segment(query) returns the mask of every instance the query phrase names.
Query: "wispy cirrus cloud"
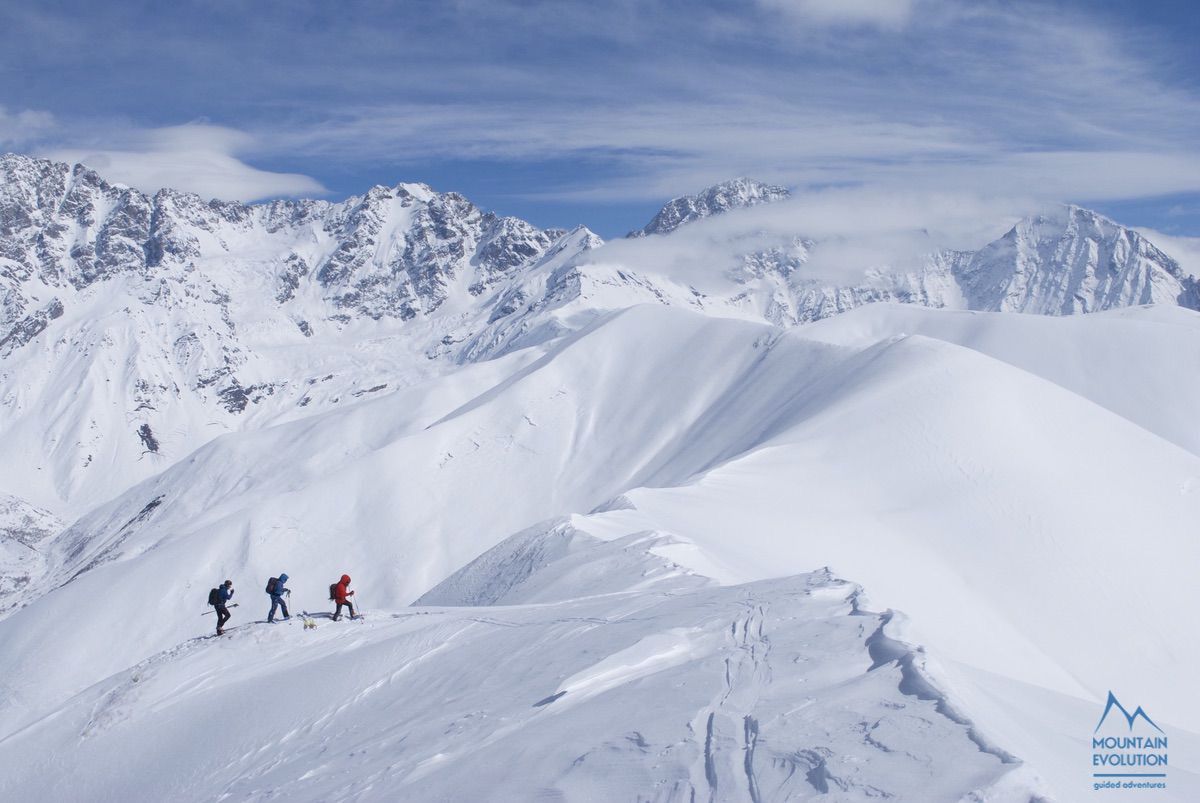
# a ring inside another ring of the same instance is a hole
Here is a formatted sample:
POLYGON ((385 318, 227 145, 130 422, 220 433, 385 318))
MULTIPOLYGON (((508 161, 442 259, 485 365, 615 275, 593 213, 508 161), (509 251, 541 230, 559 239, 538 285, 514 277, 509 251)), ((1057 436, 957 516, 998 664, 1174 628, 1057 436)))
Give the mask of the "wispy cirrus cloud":
POLYGON ((785 254, 794 251, 797 237, 816 241, 806 252, 802 277, 823 279, 840 285, 860 282, 871 268, 919 270, 931 254, 946 249, 976 249, 1002 235, 1018 218, 1039 206, 1032 196, 1003 196, 967 191, 854 187, 808 191, 790 199, 698 220, 663 236, 611 240, 585 257, 588 262, 617 264, 665 274, 705 292, 727 284, 729 272, 741 265, 747 253, 775 250, 785 254))
POLYGON ((150 192, 166 187, 197 193, 203 197, 248 201, 274 197, 325 193, 325 188, 316 180, 304 175, 272 172, 254 168, 238 158, 237 154, 256 147, 255 138, 249 134, 226 127, 197 123, 143 130, 130 130, 103 137, 105 146, 94 148, 75 147, 53 148, 44 153, 50 158, 71 163, 82 163, 98 171, 108 179, 150 192))
POLYGON ((912 17, 915 5, 914 0, 756 0, 764 9, 778 12, 790 21, 807 25, 850 26, 863 25, 874 26, 885 29, 897 29, 906 25, 912 17))
POLYGON ((58 125, 53 115, 45 111, 27 109, 14 112, 0 105, 0 148, 18 151, 44 139, 58 125))
POLYGON ((1200 92, 1190 40, 1143 27, 1139 15, 1105 16, 1083 1, 930 3, 922 0, 760 0, 753 3, 615 0, 604 4, 506 0, 365 4, 337 11, 315 0, 267 0, 251 10, 184 1, 160 16, 98 15, 82 2, 70 15, 55 7, 23 7, 0 33, 0 64, 22 72, 11 91, 45 100, 62 125, 36 147, 77 158, 99 157, 143 183, 209 175, 202 193, 228 196, 312 192, 317 181, 345 193, 371 181, 421 180, 472 194, 483 176, 508 199, 630 205, 689 192, 735 175, 749 175, 809 190, 849 185, 898 191, 916 187, 1082 201, 1199 192, 1200 92), (154 132, 200 115, 219 121, 227 139, 163 143, 154 132), (79 43, 104 39, 106 82, 79 82, 72 72, 93 67, 91 51, 79 43), (36 48, 24 28, 60 46, 36 48), (170 173, 170 152, 189 169, 170 173))
MULTIPOLYGON (((801 37, 769 23, 781 13, 819 18, 826 5, 778 2, 757 17, 699 14, 691 23, 674 20, 696 37, 692 48, 658 40, 652 20, 640 41, 624 30, 620 42, 644 49, 645 84, 595 83, 585 71, 613 74, 590 63, 555 75, 551 86, 536 68, 514 66, 494 85, 484 76, 474 97, 425 102, 345 103, 315 124, 291 124, 264 137, 296 152, 352 162, 367 153, 386 153, 398 164, 459 158, 500 162, 577 161, 582 168, 522 193, 545 198, 605 201, 679 194, 736 175, 747 174, 804 188, 844 184, 991 189, 999 194, 1034 193, 1053 201, 1145 196, 1200 189, 1200 155, 1194 145, 1200 132, 1200 99, 1193 90, 1167 83, 1148 43, 1136 29, 1113 30, 1078 12, 1040 6, 869 4, 886 29, 849 36, 816 23, 801 37), (916 10, 923 16, 919 30, 897 31, 916 10), (760 51, 745 53, 751 41, 760 51)), ((858 14, 856 3, 837 3, 845 15, 858 14)))
POLYGON ((1200 276, 1200 237, 1181 236, 1170 234, 1154 229, 1142 227, 1137 230, 1144 235, 1153 243, 1178 262, 1185 272, 1194 276, 1200 276))

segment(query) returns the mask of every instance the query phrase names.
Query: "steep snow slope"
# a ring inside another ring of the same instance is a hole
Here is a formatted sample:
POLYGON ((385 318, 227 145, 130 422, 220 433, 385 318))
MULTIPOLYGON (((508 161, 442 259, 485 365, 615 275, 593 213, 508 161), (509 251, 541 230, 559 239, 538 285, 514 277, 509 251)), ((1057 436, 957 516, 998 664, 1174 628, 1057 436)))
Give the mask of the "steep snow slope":
POLYGON ((1199 456, 1200 452, 1200 313, 1176 306, 1126 308, 1088 316, 1057 318, 924 309, 907 305, 877 303, 803 328, 803 337, 859 349, 900 333, 923 335, 974 349, 1044 378, 1094 402, 1199 456))
POLYGON ((537 588, 538 605, 409 609, 350 622, 237 627, 226 637, 188 641, 97 684, 45 719, 0 741, 0 755, 12 770, 0 777, 0 796, 7 798, 318 800, 778 800, 832 794, 848 801, 887 795, 895 799, 1025 801, 1042 789, 1035 775, 981 737, 926 679, 922 654, 890 636, 890 615, 865 611, 857 587, 822 572, 728 588, 702 582, 648 552, 664 539, 648 534, 607 543, 562 525, 526 533, 496 548, 441 595, 478 598, 511 581, 514 562, 525 567, 522 589, 537 588), (58 750, 73 745, 66 767, 58 750))
POLYGON ((173 594, 204 598, 211 576, 290 574, 316 594, 344 570, 353 569, 374 590, 374 605, 404 605, 503 537, 550 516, 589 509, 654 477, 657 482, 681 481, 743 445, 723 439, 678 458, 690 429, 750 375, 769 373, 763 359, 788 371, 815 371, 847 350, 797 341, 768 349, 779 333, 760 324, 714 320, 669 309, 643 307, 622 312, 555 346, 549 355, 523 369, 502 371, 495 361, 473 365, 454 375, 475 398, 453 397, 444 380, 398 393, 385 393, 348 409, 215 440, 175 466, 81 519, 55 542, 41 590, 58 589, 0 624, 21 648, 0 656, 1 684, 16 703, 0 714, 5 725, 37 708, 61 684, 76 690, 177 640, 196 626, 190 610, 174 610, 132 623, 131 638, 88 665, 56 664, 37 682, 20 670, 42 664, 61 646, 44 625, 69 614, 80 627, 104 627, 112 610, 84 604, 119 582, 138 588, 183 582, 173 594), (189 577, 174 579, 180 565, 189 565, 189 577), (697 372, 692 361, 723 369, 697 372))
MULTIPOLYGON (((1200 459, 1069 392, 957 346, 912 336, 870 347, 874 357, 836 384, 836 398, 800 396, 777 419, 764 421, 762 447, 681 487, 626 492, 622 508, 575 520, 579 526, 614 537, 646 529, 686 535, 687 544, 662 548, 659 553, 730 583, 774 576, 809 566, 816 555, 840 573, 861 578, 874 599, 905 611, 914 623, 909 635, 946 658, 945 682, 953 698, 987 701, 987 722, 1008 718, 1003 743, 1048 775, 1061 794, 1086 787, 1090 766, 1083 760, 1090 724, 1080 720, 1075 737, 1063 738, 1059 706, 1037 708, 1050 691, 1092 701, 1092 716, 1109 689, 1121 689, 1174 726, 1169 732, 1194 745, 1200 732, 1200 709, 1191 693, 1197 643, 1181 635, 1171 611, 1195 609, 1200 595, 1189 578, 1200 554, 1193 524, 1200 513, 1200 459), (1008 712, 1018 700, 1031 703, 1018 717, 1008 712)), ((1198 793, 1192 752, 1175 753, 1181 787, 1198 793)), ((1057 336, 1088 338, 1092 319, 1057 323, 1057 336)), ((1135 373, 1110 375, 1113 383, 1137 382, 1135 373)))
MULTIPOLYGON (((914 637, 945 658, 947 688, 986 703, 1015 686, 1098 704, 1107 688, 1129 689, 1184 739, 1200 715, 1186 693, 1199 649, 1162 610, 1191 610, 1200 602, 1189 574, 1200 555, 1192 524, 1200 513, 1200 457, 1151 432, 1149 412, 1138 426, 1080 394, 1119 398, 1105 383, 1139 381, 1138 364, 1073 392, 1050 381, 1062 365, 1049 360, 1041 377, 1016 366, 1037 361, 1014 352, 1007 363, 947 341, 880 330, 880 341, 831 345, 772 327, 648 306, 606 317, 521 366, 481 363, 462 370, 457 399, 444 398, 445 379, 300 421, 222 438, 84 519, 55 541, 48 574, 26 607, 0 621, 0 638, 13 647, 0 656, 3 734, 36 721, 72 694, 184 640, 200 626, 196 611, 212 582, 227 575, 237 579, 249 614, 258 615, 260 578, 285 570, 293 576, 299 605, 321 605, 324 586, 344 570, 353 574, 371 609, 403 606, 503 539, 543 519, 575 512, 575 526, 604 539, 660 531, 675 541, 653 547, 673 562, 724 582, 752 582, 829 567, 863 581, 876 607, 903 609, 914 621, 914 637), (86 663, 56 660, 74 649, 80 633, 120 633, 86 663)), ((1089 340, 1095 327, 1152 338, 1197 327, 1193 315, 1165 325, 1152 310, 1051 322, 1063 343, 1089 340)), ((1069 791, 1078 788, 1087 766, 1064 764, 1035 737, 1043 722, 1035 712, 1001 744, 1069 791)), ((467 580, 467 593, 444 584, 425 601, 545 602, 518 560, 492 585, 467 580)), ((1037 344, 1020 316, 985 317, 997 329, 1012 321, 1014 343, 1037 344)), ((1093 722, 1079 722, 1064 749, 1082 751, 1093 722)), ((1054 713, 1092 710, 1063 702, 1054 713)), ((1179 756, 1181 789, 1190 765, 1179 756)))
POLYGON ((151 197, 107 182, 94 171, 10 154, 0 158, 0 442, 24 459, 0 465, 0 487, 69 521, 166 468, 217 436, 300 418, 439 375, 459 363, 488 359, 580 330, 608 311, 651 302, 784 326, 823 319, 876 301, 898 301, 928 306, 1067 314, 1151 302, 1200 307, 1200 284, 1139 234, 1088 211, 1069 206, 1030 218, 979 251, 939 251, 905 265, 880 265, 834 282, 809 264, 827 245, 805 237, 803 215, 789 222, 787 191, 741 178, 667 204, 641 237, 604 247, 592 232, 548 230, 481 211, 461 196, 414 184, 378 187, 343 202, 299 201, 252 205, 211 201, 166 189, 151 197), (761 244, 758 212, 775 215, 777 237, 761 244), (726 265, 713 254, 733 254, 726 265))
MULTIPOLYGON (((1197 590, 1186 579, 1200 551, 1190 524, 1200 509, 1200 459, 1058 387, 965 349, 927 339, 910 337, 864 351, 836 380, 825 380, 787 400, 767 419, 754 416, 762 430, 754 450, 681 487, 635 489, 623 495, 633 509, 596 514, 621 526, 686 534, 704 556, 706 571, 733 582, 790 572, 820 555, 837 571, 863 576, 873 596, 910 613, 929 640, 954 657, 976 661, 994 671, 1061 691, 1100 694, 1108 684, 1144 682, 1147 667, 1154 666, 1165 708, 1192 722, 1200 712, 1185 692, 1196 645, 1173 638, 1174 624, 1152 615, 1164 598, 1131 601, 1147 576, 1182 610, 1197 605, 1197 590), (1123 602, 1082 639, 1079 624, 1109 594, 1123 602), (1094 637, 1107 628, 1119 633, 1128 651, 1110 656, 1106 640, 1094 637), (1038 616, 1049 603, 1057 607, 1055 617, 1038 616)), ((692 443, 704 440, 708 427, 695 431, 692 443)))

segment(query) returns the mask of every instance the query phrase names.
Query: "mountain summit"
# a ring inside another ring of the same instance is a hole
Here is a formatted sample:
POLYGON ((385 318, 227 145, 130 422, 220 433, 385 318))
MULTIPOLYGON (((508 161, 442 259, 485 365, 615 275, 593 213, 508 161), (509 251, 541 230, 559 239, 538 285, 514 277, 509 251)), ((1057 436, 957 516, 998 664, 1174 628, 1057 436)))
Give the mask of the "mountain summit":
POLYGON ((1071 314, 1153 303, 1174 304, 1200 310, 1200 281, 1186 273, 1181 265, 1139 233, 1090 210, 1066 204, 1023 219, 999 239, 992 242, 958 265, 955 272, 968 308, 1048 314, 1071 314))
POLYGON ((629 234, 628 237, 641 237, 653 234, 666 234, 689 222, 736 209, 746 208, 789 198, 791 193, 785 187, 767 184, 743 177, 712 186, 698 194, 676 198, 667 203, 646 226, 629 234))

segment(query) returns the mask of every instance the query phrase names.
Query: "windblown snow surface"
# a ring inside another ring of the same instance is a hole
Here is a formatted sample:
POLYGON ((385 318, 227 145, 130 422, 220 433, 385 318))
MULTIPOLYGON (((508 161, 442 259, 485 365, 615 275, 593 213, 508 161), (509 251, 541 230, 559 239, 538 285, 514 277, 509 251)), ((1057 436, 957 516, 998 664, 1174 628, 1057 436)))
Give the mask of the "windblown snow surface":
POLYGON ((362 380, 366 389, 238 430, 218 420, 214 438, 130 479, 121 493, 63 521, 20 497, 0 497, 0 800, 862 801, 1200 800, 1200 696, 1196 695, 1200 474, 1200 312, 1156 305, 1058 317, 875 303, 792 329, 659 304, 618 307, 609 300, 588 314, 556 320, 554 334, 488 359, 432 363, 383 338, 289 349, 301 383, 319 395, 325 362, 362 380), (1166 789, 1093 791, 1092 737, 1109 692, 1148 712, 1171 740, 1166 789), (266 577, 289 573, 293 611, 312 615, 267 625, 266 577), (331 622, 327 586, 348 572, 366 617, 331 622), (237 588, 230 631, 214 637, 207 590, 229 576, 237 588))

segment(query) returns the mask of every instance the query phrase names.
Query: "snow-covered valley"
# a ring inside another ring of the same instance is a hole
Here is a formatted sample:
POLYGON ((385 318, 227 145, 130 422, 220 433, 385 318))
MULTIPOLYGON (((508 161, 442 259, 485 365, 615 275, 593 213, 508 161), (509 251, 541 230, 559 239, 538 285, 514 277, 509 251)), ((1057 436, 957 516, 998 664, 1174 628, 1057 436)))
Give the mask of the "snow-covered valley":
POLYGON ((933 253, 919 270, 877 268, 842 286, 805 274, 806 256, 819 250, 797 219, 791 246, 747 252, 740 264, 685 282, 697 240, 759 225, 762 208, 787 209, 786 191, 740 181, 673 203, 637 236, 611 250, 585 229, 545 232, 414 184, 378 189, 344 203, 208 204, 167 190, 149 199, 86 171, 5 156, 0 396, 0 798, 98 800, 786 800, 1083 800, 1093 790, 1090 738, 1109 690, 1152 713, 1173 742, 1167 787, 1146 799, 1191 800, 1200 795, 1200 705, 1192 689, 1200 643, 1187 633, 1200 561, 1200 283, 1144 237, 1077 206, 1027 218, 977 250, 933 253), (367 611, 363 622, 266 623, 265 579, 287 570, 297 610, 328 612, 327 585, 346 571, 367 611), (207 590, 228 576, 238 589, 229 634, 205 638, 207 590))

